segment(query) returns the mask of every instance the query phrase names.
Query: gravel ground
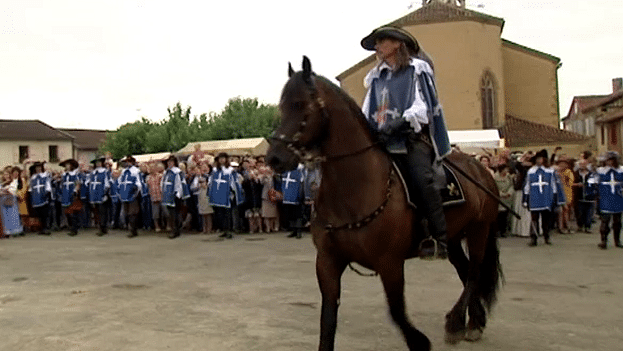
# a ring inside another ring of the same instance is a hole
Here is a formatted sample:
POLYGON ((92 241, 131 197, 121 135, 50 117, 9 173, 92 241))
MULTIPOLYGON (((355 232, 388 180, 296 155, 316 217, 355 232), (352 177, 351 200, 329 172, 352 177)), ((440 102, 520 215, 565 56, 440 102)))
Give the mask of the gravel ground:
MULTIPOLYGON (((74 237, 55 232, 50 238, 32 235, 0 241, 0 323, 2 330, 0 350, 78 350, 82 351, 157 350, 313 350, 317 348, 319 329, 320 297, 315 278, 315 251, 308 234, 301 240, 285 238, 285 233, 238 236, 232 240, 220 241, 213 235, 184 235, 175 241, 151 232, 129 240, 125 232, 113 231, 107 237, 97 237, 94 230, 87 230, 74 237)), ((462 288, 453 268, 447 261, 426 262, 412 259, 406 263, 406 292, 409 315, 417 327, 430 337, 436 350, 623 350, 623 285, 622 281, 623 249, 598 250, 598 234, 577 234, 553 236, 554 245, 527 248, 525 238, 500 238, 506 282, 481 341, 477 343, 462 342, 453 346, 444 344, 444 316, 458 298, 462 288)), ((336 345, 336 350, 407 350, 399 331, 391 324, 379 278, 363 278, 348 270, 344 275, 336 345)))

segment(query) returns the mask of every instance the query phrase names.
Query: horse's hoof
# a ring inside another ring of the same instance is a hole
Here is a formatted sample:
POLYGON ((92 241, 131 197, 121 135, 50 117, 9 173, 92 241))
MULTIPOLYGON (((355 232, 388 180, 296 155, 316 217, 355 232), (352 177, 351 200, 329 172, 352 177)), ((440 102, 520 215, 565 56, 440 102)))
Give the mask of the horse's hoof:
POLYGON ((475 342, 481 340, 483 332, 481 329, 469 329, 465 334, 465 339, 466 341, 475 342))
POLYGON ((447 344, 454 345, 458 343, 463 340, 464 340, 465 336, 465 332, 464 331, 461 331, 457 332, 453 332, 455 333, 447 332, 445 334, 445 343, 447 344))

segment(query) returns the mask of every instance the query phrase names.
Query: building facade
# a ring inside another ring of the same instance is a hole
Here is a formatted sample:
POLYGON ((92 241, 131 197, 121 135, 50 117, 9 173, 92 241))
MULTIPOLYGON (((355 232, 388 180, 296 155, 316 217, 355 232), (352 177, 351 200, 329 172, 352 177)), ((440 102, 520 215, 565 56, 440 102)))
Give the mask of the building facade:
MULTIPOLYGON (((439 96, 443 107, 448 128, 452 130, 488 129, 504 127, 508 115, 527 121, 559 128, 558 78, 557 71, 562 61, 556 57, 501 38, 504 23, 503 19, 467 9, 464 1, 424 0, 421 8, 389 24, 400 27, 414 35, 422 48, 433 58, 439 96)), ((360 105, 365 95, 363 80, 368 71, 376 64, 375 56, 371 55, 340 74, 337 78, 341 85, 360 105)))
POLYGON ((51 164, 56 164, 62 160, 74 157, 74 137, 37 120, 0 120, 0 166, 15 165, 21 165, 25 160, 36 161, 44 161, 51 164))

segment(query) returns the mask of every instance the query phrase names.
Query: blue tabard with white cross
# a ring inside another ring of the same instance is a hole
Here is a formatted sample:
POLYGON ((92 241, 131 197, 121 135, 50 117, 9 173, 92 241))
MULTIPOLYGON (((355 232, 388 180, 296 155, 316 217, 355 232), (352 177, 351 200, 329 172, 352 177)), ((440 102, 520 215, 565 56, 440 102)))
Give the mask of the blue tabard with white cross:
POLYGON ((62 206, 69 206, 73 201, 76 188, 76 185, 80 182, 80 178, 77 170, 70 172, 65 172, 62 177, 62 181, 60 185, 61 187, 61 202, 62 206))
POLYGON ((169 206, 174 207, 176 206, 175 202, 175 198, 181 199, 183 196, 182 173, 180 169, 176 167, 167 169, 167 170, 163 176, 161 185, 162 187, 162 204, 169 206))
MULTIPOLYGON (((408 107, 412 105, 415 97, 414 74, 414 67, 410 66, 398 72, 393 72, 388 69, 381 70, 379 78, 374 79, 370 88, 370 110, 367 114, 371 117, 368 121, 375 130, 383 130, 387 122, 394 119, 403 119, 403 113, 408 107)), ((386 147, 391 152, 402 153, 406 153, 406 147, 404 139, 401 139, 394 136, 388 140, 386 147)))
POLYGON ((32 176, 30 183, 31 199, 32 207, 40 207, 45 205, 49 203, 49 198, 48 194, 52 193, 51 181, 50 180, 46 173, 39 173, 32 176))
POLYGON ((295 170, 283 173, 282 176, 281 186, 281 190, 283 194, 283 203, 286 204, 296 205, 301 204, 302 197, 302 190, 304 178, 303 170, 300 167, 295 170))
POLYGON ((233 178, 237 175, 232 172, 227 172, 222 169, 215 169, 211 174, 208 181, 209 185, 208 193, 209 203, 213 206, 230 208, 231 206, 230 194, 232 190, 233 178))
POLYGON ((119 197, 122 202, 131 202, 135 200, 140 190, 137 184, 141 184, 140 181, 140 176, 138 170, 134 165, 125 169, 122 174, 119 178, 118 183, 118 191, 119 197))
POLYGON ((619 213, 623 212, 623 197, 622 193, 623 171, 623 166, 616 169, 611 167, 601 167, 597 169, 598 176, 599 188, 599 208, 601 213, 619 213))
POLYGON ((107 194, 110 188, 110 183, 109 174, 105 168, 101 167, 89 173, 87 185, 89 189, 88 194, 89 198, 89 202, 93 204, 99 204, 105 202, 107 199, 107 194))
POLYGON ((557 187, 554 172, 552 169, 543 167, 534 166, 528 171, 524 187, 523 196, 523 202, 527 203, 529 211, 553 210, 555 200, 555 195, 557 192, 557 187))

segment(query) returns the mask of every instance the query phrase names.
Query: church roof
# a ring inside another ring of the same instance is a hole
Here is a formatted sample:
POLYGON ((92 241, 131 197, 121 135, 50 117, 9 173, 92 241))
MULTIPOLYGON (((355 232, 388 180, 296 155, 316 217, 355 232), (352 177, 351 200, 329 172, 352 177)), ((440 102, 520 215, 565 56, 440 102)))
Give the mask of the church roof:
POLYGON ((506 120, 504 125, 500 129, 500 134, 505 140, 508 147, 524 147, 534 145, 554 145, 572 143, 581 143, 590 139, 590 137, 551 126, 539 123, 529 121, 516 117, 510 115, 506 115, 506 120))
POLYGON ((72 141, 74 137, 62 131, 52 127, 41 121, 37 120, 0 120, 0 140, 61 140, 72 141))
POLYGON ((432 2, 388 24, 400 27, 419 24, 430 23, 436 23, 456 21, 474 21, 487 24, 499 25, 501 32, 505 22, 503 18, 496 17, 479 12, 456 6, 456 5, 437 2, 432 2))
POLYGON ((74 143, 76 147, 80 150, 98 150, 100 146, 105 140, 107 131, 105 130, 96 130, 74 129, 58 129, 74 137, 75 138, 74 143))
POLYGON ((508 40, 502 38, 502 44, 505 46, 513 48, 533 55, 544 58, 548 59, 556 63, 560 63, 561 59, 555 56, 537 50, 508 40))

